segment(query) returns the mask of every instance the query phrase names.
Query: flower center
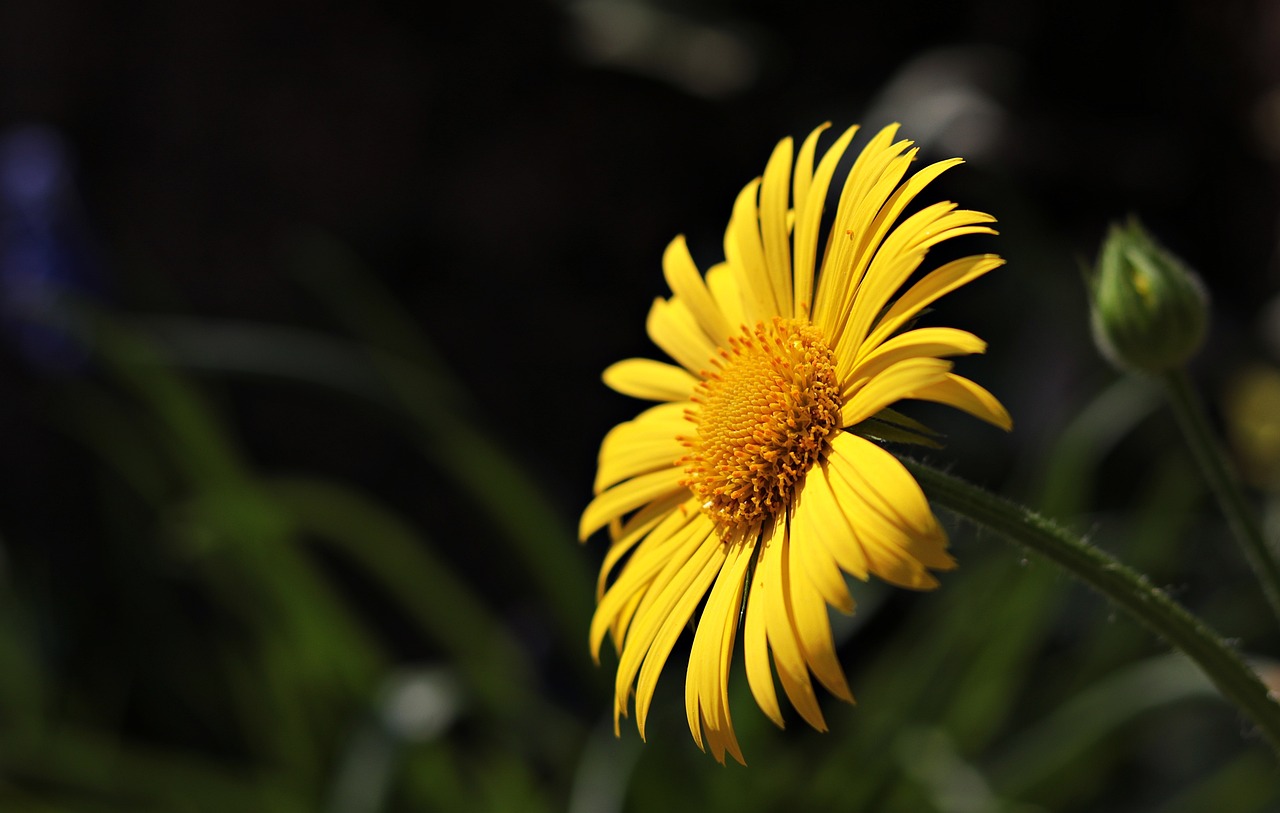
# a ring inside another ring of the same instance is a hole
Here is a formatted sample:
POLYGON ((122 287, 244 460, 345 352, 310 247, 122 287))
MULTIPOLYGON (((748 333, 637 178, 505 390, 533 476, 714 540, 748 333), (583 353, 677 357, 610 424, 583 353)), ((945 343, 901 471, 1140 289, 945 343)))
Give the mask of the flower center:
POLYGON ((830 449, 830 435, 839 429, 841 398, 835 370, 835 360, 819 329, 806 321, 775 318, 768 328, 762 323, 730 339, 730 348, 721 351, 691 397, 696 406, 688 415, 698 428, 695 436, 680 439, 691 451, 677 462, 684 465, 687 478, 682 481, 701 501, 703 510, 717 522, 722 534, 778 515, 790 501, 795 486, 830 449))

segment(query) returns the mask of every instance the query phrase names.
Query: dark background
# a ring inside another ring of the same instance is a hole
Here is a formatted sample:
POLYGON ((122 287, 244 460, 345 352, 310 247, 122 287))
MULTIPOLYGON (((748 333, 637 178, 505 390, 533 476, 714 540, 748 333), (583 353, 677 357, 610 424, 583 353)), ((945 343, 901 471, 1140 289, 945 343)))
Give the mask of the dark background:
MULTIPOLYGON (((640 41, 635 58, 601 56, 629 18, 591 24, 609 4, 395 8, 277 3, 181 8, 163 4, 10 3, 0 10, 0 125, 51 124, 67 141, 83 218, 107 300, 127 309, 317 326, 325 318, 285 272, 281 246, 299 231, 318 229, 347 245, 408 306, 475 397, 486 424, 559 487, 567 511, 585 494, 596 438, 626 410, 597 386, 597 371, 617 357, 653 353, 641 330, 648 300, 664 292, 658 258, 672 235, 686 233, 704 267, 718 259, 720 234, 733 198, 782 135, 802 136, 821 121, 877 127, 898 118, 932 160, 963 152, 970 165, 948 176, 938 192, 999 217, 1004 238, 992 244, 1011 264, 983 285, 971 323, 988 329, 998 372, 1019 379, 1009 398, 1021 428, 1035 433, 1054 422, 1061 399, 1042 396, 1095 373, 1081 353, 1084 303, 1078 264, 1092 258, 1107 223, 1133 212, 1204 274, 1216 299, 1216 338, 1248 336, 1275 287, 1276 162, 1279 152, 1280 9, 1269 3, 1172 3, 1155 12, 1141 4, 991 2, 941 4, 847 4, 688 3, 655 6, 662 24, 697 28, 640 41), (679 37, 710 33, 730 43, 728 55, 679 37)), ((385 449, 352 450, 340 425, 314 420, 262 394, 243 403, 244 430, 262 442, 263 462, 395 468, 385 449)), ((31 372, 11 359, 7 376, 25 385, 31 372)))
MULTIPOLYGON (((939 417, 951 439, 945 457, 958 471, 1014 495, 1070 417, 1112 376, 1090 347, 1081 266, 1094 256, 1108 223, 1132 212, 1203 274, 1214 300, 1212 339, 1193 369, 1211 397, 1237 365, 1276 353, 1277 238, 1280 147, 1280 3, 966 1, 945 4, 701 2, 645 5, 601 2, 504 4, 120 3, 0 3, 0 134, 42 124, 65 147, 72 184, 49 216, 70 248, 65 284, 122 319, 185 318, 339 332, 334 314, 299 281, 297 245, 318 235, 343 247, 409 312, 464 390, 465 410, 475 425, 533 473, 567 528, 588 499, 598 439, 636 407, 598 382, 605 365, 631 355, 658 355, 642 331, 651 298, 665 294, 659 259, 668 240, 684 232, 702 268, 715 263, 732 201, 782 136, 802 137, 823 120, 875 129, 896 119, 929 161, 960 154, 969 162, 930 189, 1000 219, 1001 237, 965 245, 1004 254, 1009 266, 943 302, 948 321, 990 340, 989 356, 960 365, 1010 406, 1017 430, 1008 437, 963 418, 939 417)), ((120 628, 110 621, 125 584, 104 578, 103 520, 101 475, 87 449, 52 419, 69 383, 102 375, 98 365, 27 339, 11 305, 0 359, 0 540, 14 580, 34 585, 63 670, 98 668, 120 628)), ((200 376, 257 469, 310 472, 361 485, 440 537, 495 604, 520 607, 524 574, 489 554, 471 507, 444 473, 425 465, 383 418, 299 383, 267 377, 200 376)), ((1101 506, 1122 502, 1132 484, 1122 466, 1114 482, 1093 484, 1101 506)), ((142 709, 124 723, 144 732, 165 728, 142 709)), ((7 281, 6 296, 13 301, 26 283, 7 281)))

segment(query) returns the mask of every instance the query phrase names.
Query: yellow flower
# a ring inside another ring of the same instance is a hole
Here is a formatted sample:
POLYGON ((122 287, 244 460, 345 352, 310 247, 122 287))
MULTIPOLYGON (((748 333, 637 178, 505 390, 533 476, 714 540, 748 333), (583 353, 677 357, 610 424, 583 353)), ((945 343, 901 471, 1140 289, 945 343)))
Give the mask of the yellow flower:
POLYGON ((655 300, 647 320, 648 335, 680 366, 644 359, 625 359, 604 371, 605 384, 626 395, 661 402, 608 432, 600 451, 594 498, 581 516, 581 539, 608 525, 612 542, 600 572, 589 640, 596 660, 607 632, 620 653, 615 688, 615 731, 633 693, 641 737, 660 672, 680 635, 705 597, 692 642, 685 687, 687 720, 696 743, 723 764, 726 752, 743 761, 728 709, 727 686, 741 616, 747 680, 759 707, 779 726, 784 725, 769 659, 791 704, 813 728, 827 729, 809 674, 840 699, 853 700, 834 648, 827 604, 848 615, 855 608, 844 574, 920 590, 938 586, 931 571, 954 568, 946 537, 915 480, 895 457, 871 439, 928 439, 927 430, 889 408, 901 399, 946 403, 1005 429, 1012 425, 1007 411, 986 389, 953 373, 947 357, 984 352, 986 343, 970 333, 948 327, 910 327, 933 301, 1004 263, 995 255, 968 256, 939 266, 898 295, 932 246, 955 236, 993 232, 991 216, 941 201, 898 221, 917 193, 959 159, 932 164, 903 181, 917 151, 890 125, 868 142, 847 174, 825 244, 818 241, 828 187, 857 127, 849 128, 815 164, 822 126, 809 135, 794 158, 791 138, 777 145, 763 173, 738 195, 724 238, 726 260, 701 275, 681 236, 668 245, 662 264, 673 297, 655 300))

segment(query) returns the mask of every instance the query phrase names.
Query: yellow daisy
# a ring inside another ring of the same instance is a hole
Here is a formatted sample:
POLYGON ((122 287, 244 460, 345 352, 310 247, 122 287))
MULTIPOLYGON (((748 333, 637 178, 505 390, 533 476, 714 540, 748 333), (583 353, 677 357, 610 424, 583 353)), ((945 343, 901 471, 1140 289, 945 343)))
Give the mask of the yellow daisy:
POLYGON ((747 680, 760 709, 779 726, 784 725, 769 659, 791 704, 811 726, 827 729, 809 673, 833 695, 853 701, 835 652, 827 604, 848 615, 855 608, 844 573, 923 591, 939 584, 930 571, 952 569, 946 537, 912 475, 875 440, 928 440, 926 429, 889 408, 903 398, 945 403, 1008 430, 1009 413, 986 389, 953 373, 948 357, 984 352, 986 343, 970 333, 946 327, 911 328, 912 321, 933 301, 1004 263, 993 254, 970 256, 941 265, 898 294, 935 244, 968 233, 994 234, 992 216, 941 201, 898 221, 921 189, 960 159, 933 164, 906 178, 917 150, 890 125, 869 141, 847 174, 825 243, 819 241, 828 187, 857 129, 850 128, 815 162, 822 126, 808 135, 795 156, 789 137, 776 147, 763 173, 740 192, 724 236, 725 261, 701 275, 681 236, 671 242, 663 257, 664 274, 674 296, 655 299, 647 321, 648 336, 679 365, 644 359, 623 360, 604 371, 604 382, 618 392, 659 403, 607 433, 601 448, 595 494, 580 520, 581 539, 608 525, 612 542, 600 571, 590 642, 596 660, 607 632, 619 651, 614 707, 615 731, 633 693, 641 737, 658 678, 675 643, 705 598, 692 640, 685 690, 687 721, 696 743, 723 764, 726 752, 743 761, 728 709, 727 682, 741 618, 747 680))

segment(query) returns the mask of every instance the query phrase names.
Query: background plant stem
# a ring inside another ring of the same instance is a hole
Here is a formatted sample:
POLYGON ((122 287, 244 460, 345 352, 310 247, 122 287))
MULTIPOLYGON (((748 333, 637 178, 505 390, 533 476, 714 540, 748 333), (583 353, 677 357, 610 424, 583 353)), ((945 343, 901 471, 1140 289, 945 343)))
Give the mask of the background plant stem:
POLYGON ((1266 541, 1256 515, 1246 501, 1238 480, 1212 430, 1202 404, 1182 368, 1164 373, 1163 380, 1170 403, 1198 466, 1207 480, 1262 587, 1263 591, 1275 614, 1280 620, 1280 565, 1266 541))

